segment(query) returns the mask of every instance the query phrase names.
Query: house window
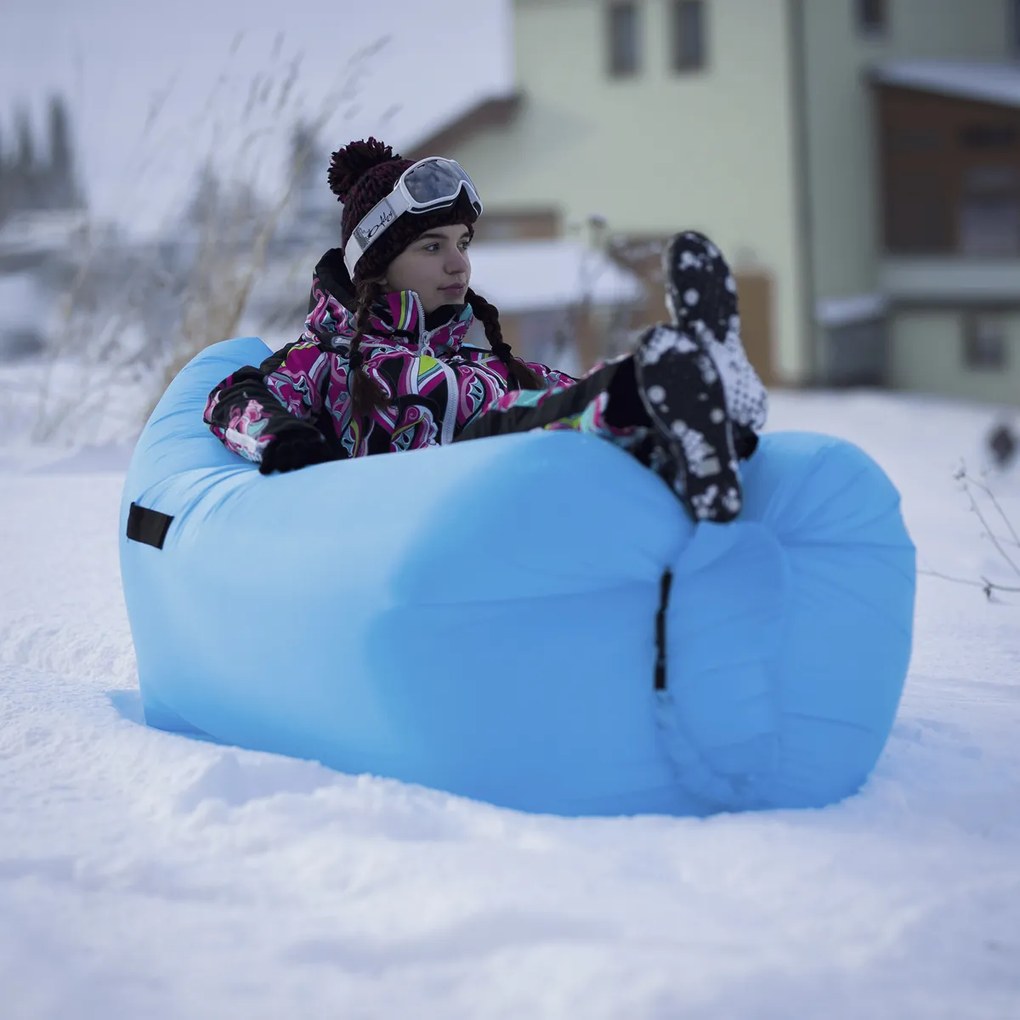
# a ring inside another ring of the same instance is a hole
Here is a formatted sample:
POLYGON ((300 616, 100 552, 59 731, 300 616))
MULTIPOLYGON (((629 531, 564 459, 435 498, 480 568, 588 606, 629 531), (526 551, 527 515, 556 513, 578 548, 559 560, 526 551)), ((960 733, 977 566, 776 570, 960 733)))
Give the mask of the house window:
POLYGON ((637 4, 633 2, 615 2, 608 6, 608 51, 609 73, 614 76, 626 76, 635 74, 639 71, 640 55, 640 22, 637 4))
POLYGON ((940 179, 932 175, 912 174, 900 172, 892 176, 886 187, 884 202, 886 248, 893 253, 928 254, 952 252, 957 244, 956 223, 952 201, 945 192, 940 179))
POLYGON ((1009 123, 974 123, 963 126, 959 133, 959 140, 963 147, 970 149, 985 150, 1001 150, 1014 148, 1020 136, 1016 125, 1009 123))
POLYGON ((899 154, 931 154, 936 152, 943 146, 944 140, 943 133, 930 126, 912 124, 907 122, 897 123, 894 130, 887 130, 885 138, 885 144, 889 151, 899 154))
POLYGON ((988 313, 973 312, 965 315, 964 322, 964 364, 968 369, 994 371, 1005 369, 1007 362, 1007 341, 1005 325, 1001 316, 988 313))
POLYGON ((674 70, 682 72, 702 69, 706 63, 705 46, 705 16, 703 0, 674 0, 672 7, 672 65, 674 70))
POLYGON ((972 165, 965 170, 959 210, 959 248, 962 254, 973 256, 1014 258, 1020 255, 1020 173, 1010 165, 972 165))
POLYGON ((855 0, 858 32, 862 35, 871 38, 877 38, 885 35, 887 31, 888 12, 886 0, 855 0))

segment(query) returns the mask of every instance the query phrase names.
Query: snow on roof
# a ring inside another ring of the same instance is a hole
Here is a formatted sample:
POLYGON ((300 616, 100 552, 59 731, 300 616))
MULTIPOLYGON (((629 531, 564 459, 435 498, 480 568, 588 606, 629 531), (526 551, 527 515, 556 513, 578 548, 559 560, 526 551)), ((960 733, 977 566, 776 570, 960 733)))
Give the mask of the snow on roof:
POLYGON ((881 84, 903 87, 950 96, 1012 106, 1020 106, 1020 65, 1004 62, 925 60, 900 60, 879 63, 871 69, 871 77, 881 84))
POLYGON ((844 297, 819 299, 816 305, 816 320, 820 325, 835 327, 873 320, 884 315, 888 304, 886 296, 880 293, 870 293, 844 297))
POLYGON ((589 248, 579 241, 568 239, 544 239, 476 243, 471 246, 472 287, 505 312, 534 311, 576 305, 588 299, 595 305, 625 304, 640 299, 644 291, 637 277, 616 264, 602 252, 589 248))
POLYGON ((38 284, 30 273, 17 273, 9 274, 0 272, 0 334, 6 330, 17 330, 32 326, 39 327, 39 315, 40 289, 38 284))
POLYGON ((40 210, 28 212, 20 212, 13 215, 0 226, 0 253, 7 254, 60 250, 76 238, 82 236, 88 225, 88 214, 81 210, 40 210))

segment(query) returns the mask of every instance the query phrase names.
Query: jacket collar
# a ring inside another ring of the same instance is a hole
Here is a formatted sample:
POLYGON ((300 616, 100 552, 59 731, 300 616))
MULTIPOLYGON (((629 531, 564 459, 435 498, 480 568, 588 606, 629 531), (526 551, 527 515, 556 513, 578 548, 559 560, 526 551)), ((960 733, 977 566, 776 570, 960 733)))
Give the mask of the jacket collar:
MULTIPOLYGON (((471 305, 446 306, 426 315, 416 291, 386 292, 372 307, 364 342, 406 346, 412 349, 430 348, 434 353, 457 353, 473 321, 471 305)), ((312 292, 313 305, 306 319, 304 337, 325 342, 335 348, 348 346, 356 331, 356 315, 350 304, 349 295, 341 291, 342 300, 334 294, 328 284, 317 272, 313 277, 312 292)))

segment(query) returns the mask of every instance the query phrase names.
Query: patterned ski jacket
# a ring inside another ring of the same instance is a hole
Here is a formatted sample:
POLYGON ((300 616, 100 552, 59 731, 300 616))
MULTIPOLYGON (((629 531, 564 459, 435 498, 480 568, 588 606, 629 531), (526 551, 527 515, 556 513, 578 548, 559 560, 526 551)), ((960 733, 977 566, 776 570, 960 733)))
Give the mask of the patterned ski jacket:
MULTIPOLYGON (((375 307, 360 349, 364 368, 386 394, 389 404, 358 420, 352 416, 348 386, 349 344, 355 333, 355 314, 333 294, 320 277, 321 262, 313 279, 312 306, 302 337, 270 356, 258 369, 249 365, 233 373, 211 392, 203 418, 229 450, 258 463, 267 445, 284 430, 313 426, 324 436, 336 459, 421 448, 450 442, 484 410, 503 401, 513 403, 515 386, 503 362, 488 350, 468 345, 464 340, 473 321, 472 308, 446 309, 438 324, 425 315, 415 291, 389 292, 375 307)), ((550 390, 559 390, 575 382, 571 377, 540 364, 527 363, 550 390)))

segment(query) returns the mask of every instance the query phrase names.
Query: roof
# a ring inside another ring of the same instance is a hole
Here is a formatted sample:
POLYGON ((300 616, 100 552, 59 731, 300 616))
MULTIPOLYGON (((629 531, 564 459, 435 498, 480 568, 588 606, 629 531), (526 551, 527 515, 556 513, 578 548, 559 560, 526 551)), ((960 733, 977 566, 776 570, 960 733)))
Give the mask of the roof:
POLYGON ((8 274, 0 272, 0 306, 3 310, 3 315, 0 321, 0 336, 5 332, 40 326, 38 310, 43 296, 42 282, 26 272, 8 274))
POLYGON ((410 160, 419 159, 429 155, 444 154, 480 131, 490 128, 503 128, 514 120, 523 102, 523 95, 519 91, 488 96, 476 102, 454 118, 446 121, 417 139, 411 144, 400 146, 402 155, 410 160))
POLYGON ((611 260, 604 252, 589 248, 579 241, 568 238, 475 243, 471 247, 472 287, 505 312, 535 311, 577 305, 589 300, 596 305, 626 304, 640 299, 645 291, 637 277, 611 260))
POLYGON ((816 320, 819 324, 830 327, 846 326, 881 318, 887 311, 888 301, 885 295, 880 293, 867 293, 850 296, 822 298, 816 304, 816 320))
POLYGON ((90 222, 85 210, 67 210, 46 210, 24 211, 16 213, 0 225, 0 254, 35 253, 64 250, 73 240, 82 238, 90 222))
POLYGON ((870 77, 879 84, 1001 105, 1020 107, 1020 65, 1006 62, 973 62, 934 60, 900 60, 880 63, 871 68, 870 77))

